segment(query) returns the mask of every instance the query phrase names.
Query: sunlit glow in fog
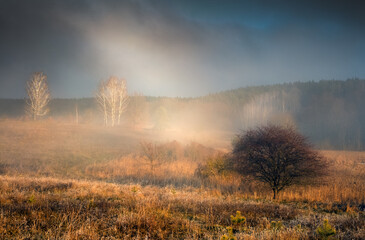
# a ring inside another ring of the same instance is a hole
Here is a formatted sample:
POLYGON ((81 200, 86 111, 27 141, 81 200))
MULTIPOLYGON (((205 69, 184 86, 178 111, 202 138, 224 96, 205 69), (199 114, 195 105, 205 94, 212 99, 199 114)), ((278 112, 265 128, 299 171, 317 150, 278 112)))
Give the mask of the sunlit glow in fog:
POLYGON ((0 97, 22 98, 25 94, 24 83, 34 71, 42 71, 48 75, 53 96, 62 98, 94 96, 97 84, 101 80, 113 75, 125 78, 131 91, 142 92, 146 95, 159 96, 199 96, 223 90, 252 85, 327 79, 342 79, 365 76, 365 70, 363 66, 365 49, 364 43, 365 37, 363 29, 364 15, 360 8, 349 12, 347 8, 341 6, 345 3, 334 2, 329 7, 325 4, 317 6, 315 2, 304 4, 256 2, 252 5, 244 2, 223 3, 219 1, 131 1, 88 1, 78 2, 66 0, 55 3, 51 1, 23 1, 21 5, 14 1, 5 1, 1 2, 0 49, 2 56, 0 63, 0 97))

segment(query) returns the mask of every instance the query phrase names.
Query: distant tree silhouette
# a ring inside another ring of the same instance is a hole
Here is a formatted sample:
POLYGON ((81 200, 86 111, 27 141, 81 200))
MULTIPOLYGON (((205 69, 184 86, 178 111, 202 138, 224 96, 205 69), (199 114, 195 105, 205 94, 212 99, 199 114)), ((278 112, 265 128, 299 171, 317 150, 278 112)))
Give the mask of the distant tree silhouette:
POLYGON ((35 120, 48 114, 49 111, 48 104, 50 100, 50 94, 47 81, 47 76, 41 72, 38 72, 33 74, 31 78, 27 83, 26 89, 28 97, 26 100, 26 113, 35 120))
POLYGON ((134 93, 130 99, 128 107, 128 111, 129 117, 135 128, 146 120, 147 116, 147 110, 146 97, 141 93, 134 93))
POLYGON ((170 160, 169 153, 169 152, 166 145, 162 144, 157 144, 156 142, 142 141, 141 140, 140 144, 142 156, 145 157, 145 158, 150 166, 151 171, 152 173, 155 169, 157 167, 170 160))
POLYGON ((292 128, 286 128, 272 125, 257 128, 253 130, 246 131, 239 135, 236 141, 233 145, 233 150, 232 154, 233 166, 240 174, 252 176, 256 179, 269 185, 273 192, 273 198, 275 199, 278 193, 286 187, 295 184, 303 184, 314 178, 325 174, 326 164, 324 160, 319 156, 317 152, 312 149, 306 138, 292 128))
POLYGON ((162 106, 161 106, 159 107, 158 107, 155 113, 155 128, 160 130, 164 130, 168 127, 169 119, 168 112, 166 108, 162 106))

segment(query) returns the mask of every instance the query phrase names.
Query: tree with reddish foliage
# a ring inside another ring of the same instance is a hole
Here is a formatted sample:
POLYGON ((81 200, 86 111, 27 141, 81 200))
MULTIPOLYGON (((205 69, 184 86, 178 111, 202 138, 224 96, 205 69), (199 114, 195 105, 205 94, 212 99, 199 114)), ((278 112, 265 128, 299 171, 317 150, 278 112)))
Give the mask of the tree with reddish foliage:
POLYGON ((233 166, 240 174, 253 177, 259 181, 263 182, 269 185, 273 192, 273 198, 276 199, 278 193, 285 188, 292 185, 308 183, 317 177, 322 176, 326 173, 326 169, 327 165, 323 158, 313 149, 306 138, 292 128, 286 128, 278 126, 274 126, 270 125, 247 131, 239 135, 233 146, 232 158, 233 162, 233 166))

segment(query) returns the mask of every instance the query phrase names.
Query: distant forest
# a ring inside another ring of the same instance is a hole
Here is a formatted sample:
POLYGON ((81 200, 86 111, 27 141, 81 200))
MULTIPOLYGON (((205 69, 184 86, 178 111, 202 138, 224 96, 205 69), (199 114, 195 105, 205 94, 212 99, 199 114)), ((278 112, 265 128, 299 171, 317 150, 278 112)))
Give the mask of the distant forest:
MULTIPOLYGON (((306 136, 317 147, 323 149, 365 150, 365 80, 357 79, 350 79, 345 81, 329 80, 324 80, 317 82, 301 82, 242 88, 221 92, 197 98, 178 98, 152 97, 137 95, 131 96, 127 111, 124 115, 124 121, 126 125, 143 128, 154 128, 165 129, 184 128, 192 130, 205 130, 230 131, 234 133, 268 123, 293 126, 306 136)), ((97 123, 102 124, 102 117, 95 100, 91 97, 81 99, 53 99, 50 104, 50 118, 74 121, 76 117, 79 123, 97 123)), ((25 100, 0 99, 0 118, 25 118, 24 110, 25 106, 25 100)))
POLYGON ((209 100, 220 99, 220 101, 226 102, 230 105, 234 106, 244 115, 237 119, 241 119, 243 125, 250 124, 250 118, 247 119, 247 115, 254 114, 252 108, 258 108, 256 115, 261 119, 253 117, 254 121, 280 121, 290 121, 317 146, 321 148, 330 149, 365 150, 365 80, 357 79, 349 79, 345 81, 331 80, 324 80, 317 82, 302 82, 290 83, 268 86, 242 88, 210 95, 203 98, 209 100), (242 106, 246 106, 246 110, 242 110, 242 106), (265 116, 265 110, 268 116, 265 116))

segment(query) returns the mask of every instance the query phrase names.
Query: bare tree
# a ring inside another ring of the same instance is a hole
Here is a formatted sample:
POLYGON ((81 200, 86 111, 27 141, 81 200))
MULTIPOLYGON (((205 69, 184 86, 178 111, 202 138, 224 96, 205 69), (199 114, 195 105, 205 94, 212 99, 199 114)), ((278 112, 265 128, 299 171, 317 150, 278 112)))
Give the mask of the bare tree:
POLYGON ((117 121, 118 126, 120 123, 122 112, 123 114, 126 110, 129 100, 129 99, 126 86, 126 81, 124 80, 119 80, 119 82, 117 86, 118 101, 117 104, 117 117, 118 115, 117 121))
POLYGON ((317 152, 312 149, 306 138, 297 132, 292 128, 285 128, 277 126, 266 126, 250 130, 238 136, 237 140, 234 144, 233 149, 233 166, 240 174, 251 176, 258 180, 268 184, 273 192, 273 198, 275 199, 278 193, 286 187, 295 184, 303 184, 314 178, 325 174, 326 164, 324 160, 319 156, 317 152))
POLYGON ((104 125, 109 125, 113 126, 121 124, 120 123, 121 118, 123 111, 124 113, 128 104, 128 95, 126 85, 126 81, 122 79, 118 79, 117 77, 110 77, 107 81, 103 81, 99 84, 99 88, 97 93, 96 98, 103 112, 104 118, 104 125))
POLYGON ((26 109, 27 114, 35 120, 48 114, 49 111, 48 104, 50 100, 50 94, 47 81, 47 76, 41 72, 38 72, 33 74, 31 78, 27 83, 26 89, 28 97, 26 101, 27 104, 26 109))
POLYGON ((105 81, 101 81, 99 85, 98 90, 96 95, 96 99, 99 105, 103 112, 103 116, 104 124, 106 127, 108 124, 108 115, 107 94, 106 83, 105 81))
POLYGON ((164 145, 146 141, 141 141, 140 144, 141 148, 141 152, 148 162, 150 166, 151 171, 153 172, 155 168, 159 166, 168 161, 168 158, 166 149, 164 145))
POLYGON ((240 122, 240 127, 245 130, 262 125, 268 124, 270 122, 277 121, 279 125, 290 125, 294 126, 295 124, 292 114, 295 114, 298 110, 299 102, 298 97, 299 93, 295 89, 288 91, 272 91, 257 95, 253 97, 247 102, 243 104, 240 101, 236 106, 236 113, 240 122))

